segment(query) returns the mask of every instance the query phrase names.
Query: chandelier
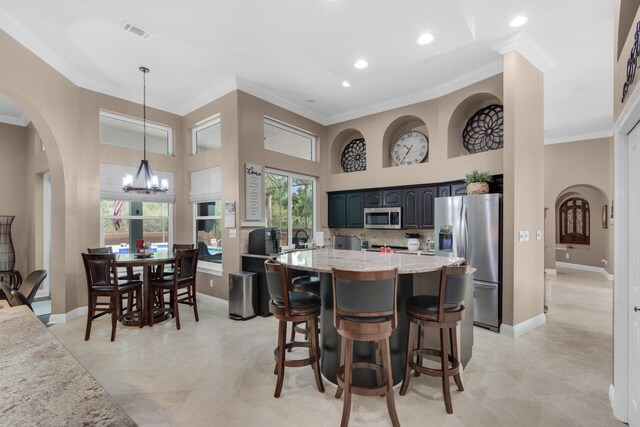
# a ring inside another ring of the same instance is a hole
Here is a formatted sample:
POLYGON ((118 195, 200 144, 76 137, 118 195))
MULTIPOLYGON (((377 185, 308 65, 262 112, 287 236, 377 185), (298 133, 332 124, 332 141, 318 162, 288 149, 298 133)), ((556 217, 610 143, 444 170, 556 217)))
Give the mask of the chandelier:
POLYGON ((135 178, 129 174, 125 175, 122 179, 122 187, 124 192, 147 193, 145 194, 158 193, 164 193, 168 191, 168 179, 159 180, 158 176, 154 175, 146 157, 147 132, 146 131, 146 75, 150 70, 146 67, 138 67, 143 74, 143 157, 136 173, 135 178), (137 186, 141 178, 143 186, 137 186))

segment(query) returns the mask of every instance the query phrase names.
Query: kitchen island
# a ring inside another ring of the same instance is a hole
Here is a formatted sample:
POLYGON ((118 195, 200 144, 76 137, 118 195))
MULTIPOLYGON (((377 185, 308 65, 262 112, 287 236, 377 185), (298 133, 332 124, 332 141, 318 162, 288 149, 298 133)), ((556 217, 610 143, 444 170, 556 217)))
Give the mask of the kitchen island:
MULTIPOLYGON (((397 293, 398 315, 398 324, 390 339, 390 345, 394 383, 400 383, 404 373, 408 324, 405 308, 406 300, 415 294, 424 294, 430 283, 439 280, 439 272, 443 266, 448 266, 460 262, 462 258, 452 257, 426 256, 421 255, 329 249, 331 248, 286 253, 276 257, 277 261, 291 268, 319 273, 322 304, 320 334, 321 332, 321 372, 330 381, 336 384, 336 374, 340 357, 340 338, 333 324, 333 297, 331 268, 361 271, 367 271, 398 268, 398 289, 397 293)), ((354 360, 374 360, 374 350, 373 343, 356 342, 354 346, 354 360)), ((462 350, 460 358, 468 360, 471 356, 472 326, 469 322, 468 331, 463 330, 460 336, 462 350)), ((354 382, 363 385, 372 385, 375 381, 375 374, 357 369, 354 373, 354 382)), ((472 285, 467 292, 472 302, 472 285)), ((473 318, 467 313, 468 318, 473 318)))

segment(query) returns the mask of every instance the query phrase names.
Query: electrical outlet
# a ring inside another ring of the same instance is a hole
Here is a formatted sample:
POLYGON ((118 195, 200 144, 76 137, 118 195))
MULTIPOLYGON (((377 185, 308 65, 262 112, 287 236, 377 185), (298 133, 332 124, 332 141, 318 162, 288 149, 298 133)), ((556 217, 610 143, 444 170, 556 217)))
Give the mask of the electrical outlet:
POLYGON ((236 230, 235 228, 231 228, 233 229, 229 229, 229 237, 231 238, 235 238, 237 237, 236 230))
POLYGON ((210 279, 209 281, 209 285, 212 289, 213 287, 213 279, 210 279))
POLYGON ((521 242, 525 241, 525 233, 522 229, 520 232, 519 230, 519 241, 521 242))
POLYGON ((529 241, 529 231, 527 230, 525 231, 524 232, 525 241, 529 241))
POLYGON ((569 259, 570 257, 569 253, 567 251, 565 257, 566 255, 566 259, 569 259))
POLYGON ((542 238, 542 234, 541 230, 537 230, 536 233, 536 240, 541 240, 542 238))

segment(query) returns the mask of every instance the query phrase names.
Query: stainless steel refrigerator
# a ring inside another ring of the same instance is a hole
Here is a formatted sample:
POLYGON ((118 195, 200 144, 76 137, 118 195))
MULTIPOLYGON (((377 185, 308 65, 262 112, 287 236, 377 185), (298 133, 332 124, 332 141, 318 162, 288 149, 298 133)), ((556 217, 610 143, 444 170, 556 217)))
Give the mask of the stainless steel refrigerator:
POLYGON ((474 304, 473 315, 475 324, 498 332, 501 323, 502 275, 502 254, 501 250, 502 228, 502 194, 486 194, 480 195, 435 198, 435 256, 456 256, 465 258, 469 265, 477 269, 474 275, 474 304))

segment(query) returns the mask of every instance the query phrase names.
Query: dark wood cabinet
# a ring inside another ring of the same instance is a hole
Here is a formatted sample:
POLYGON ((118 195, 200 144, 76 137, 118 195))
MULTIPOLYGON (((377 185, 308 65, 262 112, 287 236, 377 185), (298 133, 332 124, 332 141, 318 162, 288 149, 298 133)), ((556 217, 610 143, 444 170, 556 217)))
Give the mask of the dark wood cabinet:
POLYGON ((438 186, 438 197, 447 197, 451 196, 451 185, 442 185, 438 186))
POLYGON ((403 229, 417 228, 432 229, 434 226, 434 199, 438 192, 438 187, 424 187, 405 189, 403 195, 403 229))
POLYGON ((381 206, 388 207, 401 207, 403 200, 403 189, 393 189, 391 190, 383 190, 382 193, 383 205, 381 206))
POLYGON ((383 200, 382 199, 382 191, 372 191, 368 192, 365 192, 365 205, 364 203, 365 208, 375 208, 382 207, 383 200))
POLYGON ((364 193, 361 192, 357 193, 346 193, 346 228, 364 228, 364 210, 365 200, 364 193))
POLYGON ((451 185, 451 196, 458 196, 467 195, 467 184, 463 182, 459 183, 455 183, 451 185))
POLYGON ((418 190, 419 208, 418 228, 433 229, 434 225, 434 200, 439 190, 438 187, 423 187, 418 190))
POLYGON ((333 193, 328 195, 328 226, 334 228, 342 228, 346 227, 346 193, 333 193))

